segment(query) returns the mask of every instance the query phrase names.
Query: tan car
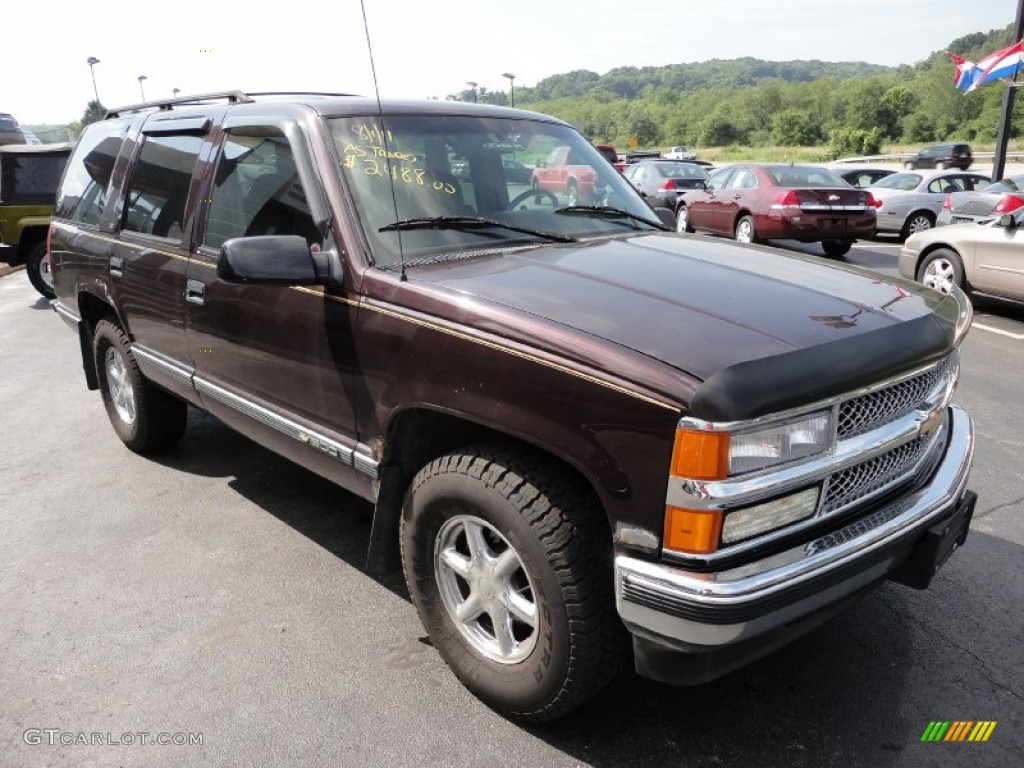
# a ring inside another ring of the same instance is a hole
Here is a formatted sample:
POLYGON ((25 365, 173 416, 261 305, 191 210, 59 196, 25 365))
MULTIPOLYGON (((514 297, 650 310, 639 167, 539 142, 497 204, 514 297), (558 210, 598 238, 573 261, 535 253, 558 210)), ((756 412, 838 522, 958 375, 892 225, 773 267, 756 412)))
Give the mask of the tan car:
POLYGON ((1006 214, 986 224, 960 224, 923 231, 908 238, 902 246, 899 257, 899 269, 901 274, 942 292, 949 293, 954 285, 967 292, 974 291, 1016 300, 1024 300, 1024 211, 1013 214, 1006 214))

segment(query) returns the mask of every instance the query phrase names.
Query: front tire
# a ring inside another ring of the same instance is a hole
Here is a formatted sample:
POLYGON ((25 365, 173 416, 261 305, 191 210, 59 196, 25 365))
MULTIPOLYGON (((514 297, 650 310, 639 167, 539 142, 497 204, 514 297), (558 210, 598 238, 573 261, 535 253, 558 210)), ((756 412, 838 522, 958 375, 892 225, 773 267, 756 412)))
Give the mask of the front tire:
POLYGON ((961 258, 955 251, 947 248, 939 248, 929 254, 920 264, 917 271, 917 280, 926 286, 947 294, 951 292, 954 285, 962 290, 967 290, 964 270, 961 258))
POLYGON ((468 448, 437 459, 416 474, 404 503, 400 531, 403 567, 411 597, 434 646, 465 687, 491 707, 511 717, 534 722, 548 721, 567 714, 603 688, 628 657, 627 636, 615 611, 610 534, 598 503, 591 493, 545 459, 527 452, 494 445, 468 448))
POLYGON ((45 262, 46 250, 44 241, 38 241, 29 249, 26 258, 26 270, 30 281, 34 288, 47 299, 52 299, 56 298, 51 274, 46 268, 45 262))
POLYGON ((93 339, 94 361, 102 397, 110 422, 121 440, 132 451, 142 454, 155 453, 170 447, 184 435, 187 419, 187 406, 185 402, 157 388, 142 375, 131 351, 129 339, 122 329, 111 320, 100 320, 96 326, 93 339))

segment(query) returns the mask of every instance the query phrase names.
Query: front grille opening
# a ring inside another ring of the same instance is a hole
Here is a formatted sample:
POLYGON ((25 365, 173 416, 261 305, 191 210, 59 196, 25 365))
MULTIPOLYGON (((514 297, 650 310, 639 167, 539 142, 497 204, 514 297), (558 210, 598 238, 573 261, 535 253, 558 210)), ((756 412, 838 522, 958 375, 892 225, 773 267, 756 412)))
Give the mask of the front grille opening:
POLYGON ((922 436, 878 456, 834 474, 830 478, 822 508, 822 514, 828 514, 875 492, 884 488, 912 469, 926 452, 930 440, 930 436, 922 436))
POLYGON ((848 400, 840 404, 837 426, 837 436, 840 440, 856 436, 901 417, 918 407, 937 384, 949 371, 951 359, 947 357, 942 363, 916 376, 886 388, 848 400))

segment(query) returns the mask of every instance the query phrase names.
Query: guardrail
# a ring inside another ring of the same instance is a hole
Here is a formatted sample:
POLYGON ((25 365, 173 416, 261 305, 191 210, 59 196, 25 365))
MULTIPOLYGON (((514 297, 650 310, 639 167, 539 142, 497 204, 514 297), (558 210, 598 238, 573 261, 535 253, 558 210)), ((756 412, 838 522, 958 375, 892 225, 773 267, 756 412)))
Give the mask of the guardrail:
MULTIPOLYGON (((837 163, 862 163, 896 161, 901 161, 916 156, 916 153, 901 153, 895 154, 866 156, 845 158, 841 158, 833 161, 837 163)), ((994 159, 995 155, 994 151, 973 152, 973 157, 975 160, 982 159, 994 159)), ((1024 159, 1024 152, 1020 151, 1006 152, 1006 158, 1024 159)))

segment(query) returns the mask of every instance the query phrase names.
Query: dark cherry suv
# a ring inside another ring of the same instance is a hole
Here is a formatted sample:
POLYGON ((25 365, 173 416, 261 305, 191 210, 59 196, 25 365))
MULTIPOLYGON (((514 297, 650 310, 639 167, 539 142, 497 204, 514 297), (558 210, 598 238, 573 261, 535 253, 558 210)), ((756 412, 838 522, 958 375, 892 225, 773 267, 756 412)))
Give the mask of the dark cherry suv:
POLYGON ((975 497, 966 487, 973 448, 971 419, 951 402, 958 375, 958 347, 971 321, 967 299, 779 252, 675 234, 577 130, 545 115, 477 104, 230 92, 118 108, 83 132, 63 177, 50 234, 56 311, 76 331, 88 386, 100 391, 110 422, 127 447, 142 454, 166 449, 183 435, 187 406, 206 410, 232 427, 375 504, 369 561, 375 569, 402 564, 410 595, 437 651, 470 690, 501 712, 533 722, 562 716, 594 694, 629 660, 643 674, 676 684, 708 681, 814 627, 885 577, 921 588, 967 534, 975 497), (582 205, 509 179, 502 160, 533 162, 567 146, 601 184, 603 205, 582 205))

